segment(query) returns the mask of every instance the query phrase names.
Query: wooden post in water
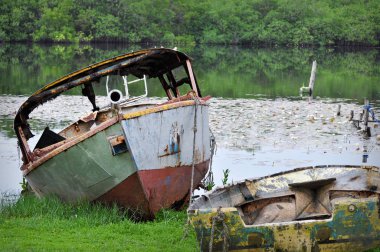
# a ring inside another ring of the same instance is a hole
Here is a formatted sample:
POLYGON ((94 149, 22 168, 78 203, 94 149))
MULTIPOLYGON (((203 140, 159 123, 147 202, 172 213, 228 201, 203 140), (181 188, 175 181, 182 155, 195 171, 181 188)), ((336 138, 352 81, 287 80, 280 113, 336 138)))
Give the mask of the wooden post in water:
POLYGON ((354 117, 354 111, 352 110, 351 109, 349 121, 352 121, 354 117))
POLYGON ((313 94, 313 92, 315 80, 317 66, 317 62, 315 61, 313 61, 312 66, 311 74, 309 82, 309 96, 312 96, 313 94))
POLYGON ((339 104, 338 107, 337 116, 340 116, 341 114, 341 104, 339 104))
POLYGON ((365 132, 368 137, 371 137, 371 131, 369 126, 368 128, 369 115, 369 111, 368 107, 369 105, 369 101, 366 99, 365 98, 364 105, 365 109, 364 110, 364 126, 365 132))
POLYGON ((309 82, 309 86, 302 86, 300 89, 300 95, 302 96, 303 93, 307 93, 309 94, 309 98, 312 98, 314 86, 315 80, 316 70, 317 66, 317 62, 315 61, 313 61, 312 66, 311 74, 309 82))
POLYGON ((367 128, 368 124, 369 114, 367 107, 369 104, 369 102, 366 98, 364 101, 364 105, 365 109, 363 110, 364 116, 364 124, 367 128))

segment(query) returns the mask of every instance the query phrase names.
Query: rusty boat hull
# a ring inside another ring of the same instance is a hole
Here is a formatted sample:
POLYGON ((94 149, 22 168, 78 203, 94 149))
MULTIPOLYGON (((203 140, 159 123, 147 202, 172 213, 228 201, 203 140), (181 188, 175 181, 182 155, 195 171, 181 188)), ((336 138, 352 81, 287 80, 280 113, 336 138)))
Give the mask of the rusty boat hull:
POLYGON ((195 229, 202 251, 220 251, 226 249, 230 251, 362 251, 380 247, 380 176, 378 167, 340 166, 323 166, 302 168, 257 179, 247 180, 218 189, 209 194, 203 196, 192 204, 188 211, 189 218, 195 229))
MULTIPOLYGON (((193 131, 195 107, 191 105, 182 107, 178 107, 157 112, 149 113, 150 107, 132 113, 137 117, 119 120, 110 118, 99 125, 114 121, 98 132, 87 131, 93 136, 80 138, 64 143, 53 151, 43 156, 31 166, 24 170, 25 177, 37 195, 42 196, 53 194, 69 202, 85 200, 116 203, 123 207, 135 209, 140 215, 151 219, 159 209, 179 206, 185 203, 190 191, 190 186, 192 165, 193 131), (116 147, 125 149, 116 155, 112 153, 114 147, 111 141, 118 138, 122 139, 116 147)), ((208 105, 199 105, 195 146, 194 169, 194 183, 197 187, 207 172, 210 157, 209 144, 208 105)), ((78 130, 75 126, 82 128, 86 126, 74 124, 59 134, 66 136, 78 130)), ((102 112, 98 117, 104 120, 105 116, 102 112)), ((132 116, 126 112, 125 117, 132 116)))
POLYGON ((33 191, 40 196, 55 195, 67 202, 90 201, 97 201, 109 204, 117 204, 134 212, 136 216, 148 219, 153 218, 156 212, 163 208, 179 208, 189 201, 192 177, 194 178, 193 189, 200 185, 209 168, 210 156, 210 132, 208 122, 208 97, 201 97, 199 88, 188 57, 184 54, 170 49, 150 49, 119 56, 93 65, 73 73, 45 86, 30 97, 21 107, 16 115, 14 127, 19 140, 24 162, 21 169, 33 191), (93 111, 57 133, 46 128, 32 152, 27 142, 33 136, 27 122, 30 112, 39 105, 74 87, 81 87, 83 95, 87 96, 93 106, 93 111), (145 92, 147 92, 146 79, 158 78, 169 100, 159 103, 143 103, 143 97, 129 97, 128 85, 140 81, 145 83, 145 92), (99 82, 102 77, 107 78, 106 86, 111 105, 98 109, 96 102, 92 85, 99 82), (109 92, 108 83, 110 76, 119 78, 124 84, 126 98, 121 101, 122 91, 114 90, 109 92), (178 78, 174 71, 182 71, 182 79, 178 78), (136 79, 128 83, 127 76, 132 76, 136 79), (182 85, 189 86, 185 94, 182 85))

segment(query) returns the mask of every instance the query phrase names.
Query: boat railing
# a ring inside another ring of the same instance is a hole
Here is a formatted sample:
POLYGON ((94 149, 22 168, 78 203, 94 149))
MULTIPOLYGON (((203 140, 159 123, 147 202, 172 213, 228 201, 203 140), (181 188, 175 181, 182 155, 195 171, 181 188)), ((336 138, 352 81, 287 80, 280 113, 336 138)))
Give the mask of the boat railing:
POLYGON ((125 94, 123 95, 121 91, 117 89, 110 90, 109 87, 109 75, 107 75, 106 80, 106 84, 107 96, 111 103, 112 104, 116 104, 123 105, 131 103, 144 98, 147 97, 148 93, 147 84, 147 80, 146 75, 143 75, 143 78, 137 79, 130 81, 128 81, 128 76, 122 76, 125 94), (131 97, 129 92, 129 88, 128 86, 135 83, 141 82, 142 80, 144 84, 144 92, 142 95, 131 97))

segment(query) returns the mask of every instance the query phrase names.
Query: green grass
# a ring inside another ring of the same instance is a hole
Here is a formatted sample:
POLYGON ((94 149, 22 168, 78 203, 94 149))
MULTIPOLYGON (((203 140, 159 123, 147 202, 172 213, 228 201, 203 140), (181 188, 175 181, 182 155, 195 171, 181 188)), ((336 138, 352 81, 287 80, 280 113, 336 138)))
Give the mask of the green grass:
POLYGON ((0 212, 0 251, 54 251, 58 250, 83 251, 192 251, 199 251, 193 229, 189 228, 189 235, 183 239, 184 231, 187 218, 185 211, 177 212, 169 210, 164 210, 159 213, 155 221, 147 222, 136 222, 132 220, 123 212, 116 207, 107 207, 97 204, 84 203, 74 204, 65 204, 55 198, 47 198, 41 199, 31 196, 22 196, 15 204, 1 207, 0 212))

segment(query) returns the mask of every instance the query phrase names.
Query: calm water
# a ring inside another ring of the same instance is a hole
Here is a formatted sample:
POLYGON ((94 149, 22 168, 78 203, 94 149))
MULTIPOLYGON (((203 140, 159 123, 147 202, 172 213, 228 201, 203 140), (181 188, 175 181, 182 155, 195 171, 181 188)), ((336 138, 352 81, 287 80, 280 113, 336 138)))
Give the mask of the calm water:
MULTIPOLYGON (((215 97, 210 103, 210 123, 217 140, 218 148, 214 161, 214 175, 216 184, 221 185, 222 170, 230 169, 229 182, 262 175, 302 166, 330 164, 363 164, 363 152, 368 153, 367 164, 380 166, 380 144, 375 137, 366 140, 347 120, 350 111, 354 109, 356 116, 361 110, 364 97, 368 98, 380 117, 380 52, 376 50, 346 51, 334 49, 263 49, 228 47, 197 47, 193 48, 178 48, 194 58, 194 69, 203 94, 215 97), (317 60, 318 66, 314 100, 309 101, 299 96, 299 87, 308 84, 312 60, 317 60), (335 117, 338 104, 342 105, 342 117, 335 117)), ((21 103, 38 88, 68 73, 98 61, 120 54, 140 49, 142 46, 117 45, 85 46, 63 46, 19 45, 0 45, 0 192, 19 190, 22 177, 19 168, 20 163, 16 140, 12 129, 13 117, 21 103)), ((53 129, 58 130, 85 113, 81 108, 88 102, 82 102, 81 98, 73 92, 68 96, 59 97, 59 104, 49 103, 45 105, 34 114, 37 137, 31 138, 32 146, 37 140, 42 129, 48 125, 53 129)), ((158 85, 152 87, 151 97, 162 97, 163 93, 158 85)), ((104 88, 100 87, 95 90, 102 95, 106 94, 104 88)), ((374 133, 378 134, 378 127, 374 133)))

